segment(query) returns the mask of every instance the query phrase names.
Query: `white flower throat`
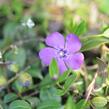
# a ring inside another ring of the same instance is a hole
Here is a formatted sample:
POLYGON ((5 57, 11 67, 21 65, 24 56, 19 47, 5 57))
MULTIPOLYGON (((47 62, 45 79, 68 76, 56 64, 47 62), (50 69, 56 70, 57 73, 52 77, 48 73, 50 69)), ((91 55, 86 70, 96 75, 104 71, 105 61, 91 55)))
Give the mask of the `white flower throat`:
POLYGON ((59 51, 59 55, 62 59, 62 57, 66 57, 67 55, 67 51, 62 49, 59 51))

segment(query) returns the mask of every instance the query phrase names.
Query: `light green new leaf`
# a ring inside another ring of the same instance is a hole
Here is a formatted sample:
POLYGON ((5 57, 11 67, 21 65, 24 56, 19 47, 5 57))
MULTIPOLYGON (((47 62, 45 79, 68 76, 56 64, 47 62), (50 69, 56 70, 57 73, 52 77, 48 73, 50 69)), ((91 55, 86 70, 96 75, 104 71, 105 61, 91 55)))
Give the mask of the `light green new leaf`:
POLYGON ((56 78, 57 79, 59 72, 59 67, 58 69, 57 61, 54 59, 53 58, 49 66, 49 73, 51 78, 56 78))
POLYGON ((74 33, 78 36, 79 36, 87 31, 87 26, 85 21, 81 21, 77 26, 74 33))

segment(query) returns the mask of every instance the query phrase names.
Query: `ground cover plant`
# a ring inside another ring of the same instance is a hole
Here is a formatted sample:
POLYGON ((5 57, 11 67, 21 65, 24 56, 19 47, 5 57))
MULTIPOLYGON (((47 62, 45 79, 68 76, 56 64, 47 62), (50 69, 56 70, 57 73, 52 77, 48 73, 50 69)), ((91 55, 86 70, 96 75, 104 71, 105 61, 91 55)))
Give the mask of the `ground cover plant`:
POLYGON ((107 0, 54 0, 0 0, 0 109, 109 109, 109 44, 109 10, 108 12, 109 1, 107 0))

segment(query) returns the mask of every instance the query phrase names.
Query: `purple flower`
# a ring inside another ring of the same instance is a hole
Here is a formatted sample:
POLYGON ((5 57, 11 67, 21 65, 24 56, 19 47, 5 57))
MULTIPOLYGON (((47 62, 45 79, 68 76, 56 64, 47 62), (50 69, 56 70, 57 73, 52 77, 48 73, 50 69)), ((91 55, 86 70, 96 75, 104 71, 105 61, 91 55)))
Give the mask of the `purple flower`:
POLYGON ((58 64, 59 69, 61 74, 67 70, 69 68, 74 69, 72 70, 76 70, 80 68, 84 61, 84 55, 80 52, 79 51, 81 47, 81 43, 79 39, 76 35, 72 34, 68 34, 66 38, 66 41, 63 36, 64 35, 59 34, 61 33, 55 32, 51 34, 46 38, 45 43, 50 47, 47 47, 43 49, 39 52, 40 59, 42 60, 42 63, 48 66, 53 58, 55 58, 58 64))

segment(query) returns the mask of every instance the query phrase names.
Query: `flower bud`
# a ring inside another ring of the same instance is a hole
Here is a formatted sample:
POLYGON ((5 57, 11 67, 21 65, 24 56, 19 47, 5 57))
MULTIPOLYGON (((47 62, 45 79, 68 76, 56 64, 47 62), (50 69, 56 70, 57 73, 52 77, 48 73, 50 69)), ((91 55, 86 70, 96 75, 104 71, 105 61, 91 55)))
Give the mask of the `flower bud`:
POLYGON ((23 87, 28 87, 32 85, 32 79, 31 75, 26 72, 22 73, 19 77, 19 81, 20 85, 25 86, 23 87))
POLYGON ((58 75, 55 74, 53 77, 53 80, 57 80, 58 79, 58 75))

